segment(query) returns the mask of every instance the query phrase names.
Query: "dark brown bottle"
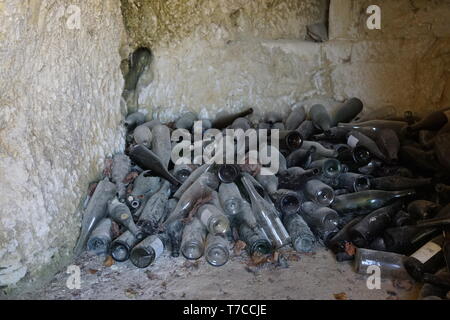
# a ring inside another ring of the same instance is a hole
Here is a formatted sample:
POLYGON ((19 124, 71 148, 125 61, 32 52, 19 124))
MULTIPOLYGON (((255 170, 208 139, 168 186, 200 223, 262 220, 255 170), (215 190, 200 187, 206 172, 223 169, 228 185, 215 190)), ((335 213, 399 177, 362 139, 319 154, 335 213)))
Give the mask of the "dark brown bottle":
POLYGON ((448 118, 445 112, 443 111, 436 111, 431 113, 426 117, 420 121, 413 125, 407 127, 407 131, 413 133, 411 132, 416 132, 420 130, 428 130, 437 131, 441 129, 442 127, 448 123, 448 118))
POLYGON ((351 228, 349 232, 353 243, 359 247, 365 247, 369 245, 369 243, 382 233, 390 224, 394 215, 401 207, 401 202, 397 202, 393 204, 376 210, 368 215, 357 224, 351 228))
POLYGON ((428 242, 418 250, 407 258, 405 258, 404 265, 409 274, 417 281, 422 281, 425 273, 435 273, 439 270, 445 265, 445 261, 443 251, 444 238, 442 234, 428 242))
POLYGON ((300 149, 293 152, 289 154, 290 155, 286 158, 287 166, 288 168, 295 167, 300 167, 304 168, 309 167, 312 161, 312 156, 316 151, 316 149, 313 145, 311 148, 307 149, 300 149))
POLYGON ((387 158, 388 162, 392 163, 396 163, 398 160, 398 156, 400 148, 400 142, 399 138, 397 134, 394 130, 390 129, 384 129, 377 133, 375 141, 378 146, 383 153, 387 158))
POLYGON ((363 103, 360 99, 356 98, 351 98, 343 104, 338 107, 333 113, 331 117, 332 119, 332 125, 335 126, 339 123, 348 123, 354 119, 360 114, 363 109, 363 103))
POLYGON ((307 181, 312 179, 316 177, 320 174, 320 170, 316 168, 312 169, 306 170, 300 167, 293 167, 283 172, 279 176, 279 188, 293 190, 299 190, 304 187, 307 181))
POLYGON ((349 132, 347 138, 347 144, 353 148, 357 147, 358 146, 362 146, 369 150, 371 154, 381 160, 386 160, 386 157, 379 148, 375 141, 370 138, 362 133, 358 131, 354 130, 354 131, 349 132))
POLYGON ((345 225, 339 232, 330 239, 324 243, 326 246, 335 253, 342 252, 346 251, 345 250, 345 244, 351 242, 351 237, 349 232, 353 226, 354 226, 360 222, 364 217, 362 216, 358 216, 345 225))
POLYGON ((386 229, 383 236, 386 246, 386 251, 410 255, 426 243, 441 233, 439 229, 435 228, 422 228, 415 226, 405 226, 403 227, 399 227, 386 229))
POLYGON ((400 149, 400 159, 403 163, 408 164, 408 168, 412 166, 418 169, 426 171, 433 172, 439 171, 440 166, 437 161, 434 150, 428 151, 424 151, 418 148, 411 146, 402 146, 400 149))
POLYGON ((279 134, 279 144, 280 150, 288 150, 292 152, 292 151, 297 150, 301 148, 303 144, 303 138, 299 132, 295 131, 280 131, 279 134))
POLYGON ((427 186, 432 183, 432 178, 417 178, 415 179, 397 176, 389 176, 387 177, 383 177, 375 178, 371 179, 371 184, 374 189, 380 190, 393 191, 397 191, 406 189, 410 189, 427 186))
POLYGON ((130 150, 130 158, 143 169, 150 170, 155 174, 167 180, 173 184, 177 186, 182 184, 167 170, 167 169, 163 164, 160 158, 153 152, 147 148, 141 145, 137 145, 130 150))
POLYGON ((308 120, 304 120, 296 130, 297 131, 301 134, 304 139, 307 140, 316 132, 316 129, 312 121, 308 120))
POLYGON ((255 111, 251 108, 249 108, 242 112, 235 114, 226 115, 218 118, 213 121, 212 126, 212 127, 220 130, 225 128, 233 124, 233 123, 236 119, 245 117, 252 114, 255 111))
POLYGON ((433 218, 442 208, 441 206, 433 202, 425 200, 416 200, 408 204, 407 210, 410 215, 416 220, 421 220, 433 218))

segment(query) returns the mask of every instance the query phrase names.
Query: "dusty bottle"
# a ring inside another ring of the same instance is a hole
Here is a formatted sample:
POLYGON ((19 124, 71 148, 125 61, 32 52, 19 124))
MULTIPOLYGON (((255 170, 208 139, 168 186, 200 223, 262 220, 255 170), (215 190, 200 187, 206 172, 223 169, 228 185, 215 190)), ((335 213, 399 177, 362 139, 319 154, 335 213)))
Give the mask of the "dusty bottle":
POLYGON ((150 64, 152 56, 150 51, 145 48, 139 48, 135 51, 134 51, 129 60, 129 71, 125 77, 125 85, 124 83, 125 90, 132 90, 136 88, 139 79, 145 70, 148 65, 150 64))
POLYGON ((165 179, 169 181, 176 186, 182 184, 169 172, 159 156, 147 148, 141 145, 137 145, 130 150, 130 158, 137 164, 144 169, 153 171, 152 173, 165 179))
POLYGON ((390 176, 384 177, 374 178, 370 180, 373 188, 378 190, 395 191, 415 188, 422 187, 429 185, 433 182, 431 178, 415 178, 415 179, 397 176, 390 176))
POLYGON ((306 170, 300 167, 292 167, 280 174, 279 179, 279 188, 284 189, 295 190, 299 190, 304 187, 307 181, 314 179, 321 173, 320 169, 315 168, 306 170))
POLYGON ((271 111, 269 112, 267 112, 264 118, 264 120, 265 122, 273 125, 274 124, 282 121, 283 118, 281 114, 282 113, 271 111))
POLYGON ((317 104, 312 106, 309 112, 310 117, 314 124, 316 128, 326 133, 329 132, 329 131, 332 126, 332 120, 329 113, 328 112, 324 106, 320 104, 317 104))
POLYGON ((398 136, 394 130, 390 129, 382 129, 377 135, 375 141, 380 150, 387 156, 387 160, 391 163, 396 163, 399 157, 400 143, 398 136))
POLYGON ((372 159, 368 164, 359 168, 358 171, 359 172, 366 175, 372 175, 383 168, 383 162, 375 159, 372 159))
POLYGON ((339 222, 339 216, 337 212, 327 207, 321 207, 316 204, 312 202, 303 202, 301 209, 301 214, 304 219, 313 232, 325 243, 327 243, 333 237, 337 234, 339 230, 338 226, 339 222))
POLYGON ((422 148, 429 150, 433 148, 435 144, 435 140, 436 136, 435 132, 426 130, 420 130, 418 134, 418 141, 422 148))
POLYGON ((386 157, 379 148, 375 141, 374 141, 365 135, 360 132, 356 131, 351 131, 348 135, 347 140, 347 144, 353 148, 360 146, 364 147, 374 156, 381 160, 386 160, 386 157))
POLYGON ((312 121, 308 120, 304 120, 296 130, 297 131, 300 133, 305 140, 309 139, 316 131, 316 129, 312 121))
POLYGON ((359 247, 365 247, 370 244, 370 242, 383 233, 383 232, 390 224, 394 215, 396 214, 401 207, 401 202, 397 202, 393 204, 376 210, 368 215, 357 224, 351 228, 349 232, 353 243, 359 247))
POLYGON ((436 111, 431 113, 426 117, 420 121, 412 125, 407 127, 407 131, 411 133, 416 132, 420 130, 426 130, 439 131, 442 127, 448 123, 448 117, 445 111, 436 111))
POLYGON ((304 253, 313 252, 316 240, 314 235, 308 225, 301 216, 296 213, 288 213, 284 215, 283 222, 292 240, 292 244, 294 248, 297 252, 306 252, 304 253))
POLYGON ((256 253, 259 253, 263 255, 268 254, 272 251, 272 244, 263 230, 259 228, 253 228, 249 226, 245 223, 241 223, 238 230, 240 240, 246 243, 246 248, 250 256, 252 256, 256 253))
POLYGON ((280 131, 279 134, 279 146, 281 150, 288 150, 292 152, 293 151, 301 148, 303 144, 303 138, 299 132, 295 131, 288 131, 284 130, 286 131, 280 131))
POLYGON ((221 234, 225 234, 228 230, 230 226, 230 223, 228 219, 224 214, 222 210, 213 205, 209 204, 205 204, 198 209, 197 216, 198 218, 206 228, 208 232, 216 235, 221 234))
POLYGON ((136 144, 141 144, 148 148, 150 148, 153 137, 153 135, 151 131, 148 127, 144 125, 140 125, 134 130, 133 135, 134 140, 136 144))
POLYGON ((245 132, 251 128, 251 124, 249 120, 246 118, 238 118, 233 122, 229 128, 235 130, 241 129, 242 130, 245 132))
POLYGON ((159 225, 162 221, 166 213, 165 211, 168 200, 170 193, 170 186, 169 182, 165 181, 162 186, 161 189, 148 200, 138 220, 137 224, 145 234, 150 235, 155 233, 158 231, 159 225))
POLYGON ((439 229, 433 228, 422 228, 415 226, 406 226, 400 227, 386 229, 383 236, 386 244, 387 251, 410 255, 426 243, 432 239, 440 234, 439 229))
POLYGON ((337 181, 337 187, 346 189, 350 191, 351 192, 359 192, 363 191, 368 190, 372 187, 371 182, 368 176, 360 174, 348 172, 347 173, 343 173, 338 176, 337 181))
POLYGON ((167 236, 162 234, 158 235, 153 235, 149 236, 141 242, 134 247, 131 251, 130 256, 130 260, 136 267, 141 268, 146 268, 150 265, 157 259, 161 256, 164 251, 167 236))
POLYGON ((308 149, 300 149, 293 152, 289 154, 289 155, 286 159, 287 164, 287 168, 296 167, 300 167, 304 168, 309 167, 309 166, 312 161, 312 156, 315 152, 317 148, 313 146, 308 149))
POLYGON ((241 172, 240 173, 240 169, 237 165, 227 164, 223 164, 225 165, 220 165, 217 169, 217 173, 219 180, 223 183, 227 184, 235 182, 238 178, 241 172))
POLYGON ((435 273, 441 269, 445 264, 444 254, 443 253, 444 237, 441 235, 428 242, 404 261, 404 265, 409 274, 417 281, 422 281, 425 273, 435 273))
POLYGON ((144 171, 135 179, 132 190, 127 199, 128 202, 132 208, 137 209, 141 207, 146 201, 158 191, 161 185, 161 179, 158 177, 152 177, 150 171, 144 171))
POLYGON ((250 108, 242 112, 236 114, 226 115, 218 118, 213 121, 212 126, 213 128, 220 129, 220 130, 225 128, 232 124, 236 119, 240 118, 245 117, 252 114, 254 110, 250 108))
POLYGON ((179 188, 175 194, 173 196, 174 198, 178 199, 182 198, 181 197, 188 188, 201 176, 212 168, 212 164, 204 164, 195 170, 188 178, 179 188))
POLYGON ((325 148, 323 145, 317 142, 313 141, 306 141, 306 140, 303 142, 302 149, 310 150, 313 146, 315 149, 314 155, 316 155, 328 158, 335 158, 338 156, 338 152, 336 150, 332 149, 325 148))
POLYGON ((392 226, 399 227, 411 225, 412 225, 416 222, 414 220, 408 212, 401 210, 397 212, 397 213, 394 217, 392 222, 392 226))
POLYGON ((133 220, 130 210, 127 206, 116 199, 114 199, 108 203, 108 209, 110 218, 124 227, 133 234, 136 239, 140 241, 144 238, 144 234, 136 225, 133 220))
POLYGON ((203 201, 211 197, 212 192, 217 189, 219 183, 217 178, 213 173, 205 172, 200 178, 191 185, 181 197, 174 211, 172 212, 164 223, 166 225, 172 222, 172 221, 185 218, 191 211, 194 207, 198 201, 203 201))
POLYGON ((341 230, 334 235, 334 236, 328 239, 325 243, 326 246, 335 253, 342 252, 344 252, 346 248, 346 243, 350 243, 351 242, 351 238, 350 233, 351 228, 361 221, 364 217, 362 216, 357 216, 347 223, 345 223, 341 230))
POLYGON ((113 259, 118 262, 123 262, 129 259, 132 248, 140 241, 135 238, 132 233, 127 231, 112 242, 111 245, 110 252, 113 259))
POLYGON ((161 161, 163 167, 167 169, 172 155, 172 147, 171 143, 170 130, 167 126, 163 125, 156 125, 152 130, 153 137, 152 144, 152 149, 153 153, 157 155, 161 161))
POLYGON ((244 200, 242 203, 242 208, 240 212, 236 218, 237 218, 238 225, 239 224, 245 224, 250 228, 255 230, 259 228, 258 224, 254 215, 252 211, 251 205, 246 201, 244 200))
POLYGON ((125 179, 130 170, 131 164, 129 157, 123 154, 118 154, 113 157, 113 161, 111 175, 112 180, 116 185, 118 198, 121 200, 125 198, 126 194, 126 185, 124 182, 125 179))
POLYGON ((360 114, 363 109, 363 104, 361 100, 357 98, 352 98, 341 105, 333 112, 331 117, 332 121, 332 126, 336 126, 339 123, 348 123, 354 119, 360 114))
POLYGON ((185 225, 181 219, 178 219, 168 224, 166 228, 169 239, 171 246, 171 256, 174 257, 178 257, 180 254, 182 240, 184 228, 185 228, 185 225))
POLYGON ((336 127, 332 127, 325 135, 325 133, 316 135, 313 136, 313 139, 317 141, 325 140, 330 141, 344 141, 351 130, 352 129, 336 127))
POLYGON ((213 266, 218 267, 225 265, 229 259, 229 244, 227 240, 221 235, 215 235, 211 233, 206 237, 205 254, 205 258, 208 263, 213 266))
POLYGON ((182 183, 184 183, 188 178, 194 170, 193 166, 191 165, 185 164, 181 164, 179 165, 175 165, 174 169, 173 170, 173 175, 182 183))
POLYGON ((124 122, 124 126, 129 130, 133 130, 137 127, 141 125, 145 122, 146 117, 143 113, 139 112, 135 112, 127 116, 124 122))
POLYGON ((416 200, 408 204, 407 210, 410 215, 416 220, 421 220, 428 219, 432 218, 438 214, 438 213, 442 208, 441 206, 433 202, 425 200, 416 200))
POLYGON ((274 123, 272 126, 272 130, 276 130, 285 131, 286 129, 286 128, 283 122, 276 122, 278 123, 274 123))
POLYGON ((340 161, 336 159, 329 158, 325 158, 323 159, 314 161, 310 164, 309 169, 317 168, 321 170, 322 175, 327 178, 337 178, 342 172, 342 167, 340 161))
POLYGON ((232 217, 237 215, 241 211, 242 207, 242 202, 243 200, 241 196, 238 188, 235 183, 230 183, 228 184, 222 183, 219 188, 219 197, 221 205, 226 215, 232 217))
POLYGON ((198 118, 196 114, 192 112, 188 112, 183 115, 176 121, 175 126, 178 129, 183 129, 190 130, 193 128, 194 124, 194 123, 198 118))
MULTIPOLYGON (((264 174, 259 174, 256 176, 256 180, 261 184, 268 193, 275 193, 278 188, 279 180, 278 182, 278 178, 275 174, 271 174, 270 173, 263 175, 264 174)), ((261 172, 265 169, 263 168, 262 168, 261 172)))
POLYGON ((407 163, 411 166, 413 166, 421 170, 432 172, 440 171, 440 165, 438 164, 434 150, 428 151, 424 151, 420 149, 416 148, 412 146, 402 146, 400 150, 400 158, 402 162, 407 163))
POLYGON ((187 224, 184 229, 181 247, 181 251, 184 257, 189 260, 197 260, 203 255, 205 247, 205 243, 207 232, 205 227, 198 218, 194 218, 191 223, 187 224))
POLYGON ((367 121, 354 123, 339 123, 337 127, 345 128, 349 128, 354 130, 358 130, 361 128, 367 128, 375 133, 380 131, 384 129, 390 129, 394 130, 397 134, 401 134, 403 128, 407 127, 407 122, 402 121, 382 120, 371 120, 367 121))
POLYGON ((274 146, 270 145, 270 146, 266 145, 259 148, 262 155, 266 156, 271 159, 273 158, 274 159, 278 158, 278 172, 280 173, 286 170, 287 170, 287 161, 283 154, 279 151, 279 149, 274 146))
POLYGON ((153 128, 159 125, 163 125, 162 124, 159 120, 155 119, 156 120, 152 120, 144 123, 143 125, 147 127, 151 130, 153 130, 153 128))
POLYGON ((307 197, 312 201, 317 204, 321 206, 328 206, 333 202, 335 198, 333 189, 319 180, 310 180, 305 184, 305 188, 304 192, 307 197))
POLYGON ((270 194, 271 197, 278 211, 285 215, 288 214, 295 214, 299 212, 301 204, 301 199, 296 192, 289 190, 284 189, 280 189, 275 192, 270 194))
POLYGON ((440 134, 436 136, 436 144, 435 142, 434 150, 438 163, 442 166, 445 171, 450 172, 450 150, 449 152, 450 146, 449 142, 450 138, 450 133, 446 133, 444 134, 440 134))
POLYGON ((393 200, 411 196, 416 194, 414 190, 394 191, 368 190, 360 192, 343 195, 335 197, 334 201, 331 206, 335 210, 341 214, 352 212, 357 212, 361 214, 364 214, 387 205, 393 200))
POLYGON ((286 131, 287 130, 293 130, 297 129, 306 118, 306 111, 304 106, 298 106, 298 105, 293 107, 291 112, 285 122, 286 131))
POLYGON ((404 267, 403 262, 407 257, 403 255, 390 252, 377 251, 368 249, 358 248, 356 252, 355 259, 355 269, 357 273, 366 275, 372 273, 367 269, 371 266, 377 266, 381 272, 380 276, 384 279, 397 279, 410 280, 411 278, 408 273, 404 267))
POLYGON ((96 255, 100 255, 108 253, 109 251, 110 244, 112 240, 112 235, 111 231, 112 225, 112 221, 108 218, 102 220, 94 230, 89 238, 87 242, 87 247, 88 251, 94 252, 96 255))
POLYGON ((265 199, 257 192, 251 179, 249 179, 248 174, 243 174, 241 180, 251 200, 252 209, 256 219, 272 242, 275 248, 279 248, 289 244, 291 240, 288 233, 282 223, 279 217, 279 214, 273 204, 269 202, 265 199))
POLYGON ((94 193, 91 198, 84 213, 81 228, 81 232, 78 239, 77 244, 74 250, 75 255, 80 254, 85 247, 87 241, 92 232, 100 221, 107 216, 107 207, 108 201, 112 199, 115 195, 116 191, 116 186, 107 179, 109 178, 104 178, 97 186, 94 193))
POLYGON ((339 155, 338 153, 337 159, 343 163, 347 164, 352 169, 359 167, 368 165, 372 160, 372 155, 367 148, 360 146, 350 149, 340 148, 339 155))
MULTIPOLYGON (((432 299, 436 299, 436 297, 438 297, 442 299, 449 298, 447 293, 448 289, 429 283, 425 283, 419 293, 419 298, 423 300, 425 299, 429 299, 429 297, 435 297, 432 299)), ((449 271, 445 268, 440 270, 434 275, 439 276, 444 275, 449 271)))

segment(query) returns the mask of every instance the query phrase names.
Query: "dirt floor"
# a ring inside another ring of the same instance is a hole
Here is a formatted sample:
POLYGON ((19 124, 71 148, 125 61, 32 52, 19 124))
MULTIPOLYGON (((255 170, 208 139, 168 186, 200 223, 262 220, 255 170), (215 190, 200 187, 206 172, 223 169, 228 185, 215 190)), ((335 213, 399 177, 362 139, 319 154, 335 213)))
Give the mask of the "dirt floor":
POLYGON ((231 259, 225 266, 218 268, 212 267, 203 259, 193 263, 181 258, 172 258, 165 254, 148 269, 137 269, 129 262, 110 265, 104 263, 105 258, 84 254, 74 263, 81 268, 81 289, 70 290, 66 285, 69 274, 62 272, 56 275, 53 281, 37 294, 28 294, 21 296, 21 299, 87 299, 91 300, 102 299, 143 299, 147 300, 168 299, 240 299, 289 299, 340 300, 351 299, 356 300, 415 299, 419 289, 409 281, 400 281, 382 280, 381 289, 369 290, 366 285, 367 276, 354 273, 351 263, 337 263, 330 252, 320 249, 317 253, 310 255, 302 255, 291 252, 284 253, 274 263, 252 264, 245 253, 233 254, 231 259))

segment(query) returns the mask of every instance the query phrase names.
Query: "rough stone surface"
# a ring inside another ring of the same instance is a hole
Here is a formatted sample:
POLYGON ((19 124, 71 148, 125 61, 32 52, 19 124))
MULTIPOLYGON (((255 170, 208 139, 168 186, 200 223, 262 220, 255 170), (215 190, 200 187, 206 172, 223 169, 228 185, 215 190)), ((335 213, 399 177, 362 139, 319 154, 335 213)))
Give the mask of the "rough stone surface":
POLYGON ((70 1, 42 0, 25 1, 1 0, 0 5, 0 231, 0 287, 14 284, 21 279, 29 284, 49 276, 69 259, 79 231, 81 216, 78 209, 90 181, 98 178, 105 156, 123 148, 123 133, 118 130, 122 115, 120 111, 120 96, 123 84, 120 67, 119 45, 123 27, 119 2, 111 0, 70 1), (80 9, 80 29, 73 29, 76 12, 76 6, 80 9))
POLYGON ((139 93, 139 107, 153 112, 164 120, 172 120, 183 110, 198 111, 203 118, 212 118, 219 111, 234 111, 250 106, 262 112, 273 109, 284 110, 294 103, 322 95, 340 101, 355 96, 361 98, 369 110, 381 108, 387 105, 394 105, 400 115, 405 109, 422 113, 428 110, 444 106, 449 100, 449 38, 448 1, 387 1, 380 4, 382 11, 382 30, 368 30, 366 26, 368 1, 331 0, 330 15, 330 32, 333 40, 321 44, 305 41, 305 25, 323 20, 327 13, 325 1, 265 1, 257 2, 229 1, 225 6, 217 1, 171 1, 167 2, 136 0, 131 1, 123 0, 122 5, 129 36, 128 44, 122 51, 125 58, 135 47, 146 46, 152 50, 154 58, 151 68, 154 81, 139 93))

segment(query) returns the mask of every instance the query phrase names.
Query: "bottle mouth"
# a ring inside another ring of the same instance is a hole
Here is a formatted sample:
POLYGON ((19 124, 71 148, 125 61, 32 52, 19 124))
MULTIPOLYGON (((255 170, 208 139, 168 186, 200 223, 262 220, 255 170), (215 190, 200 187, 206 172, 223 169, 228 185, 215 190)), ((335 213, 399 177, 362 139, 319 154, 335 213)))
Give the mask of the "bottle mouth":
POLYGON ((191 242, 183 244, 182 246, 182 250, 181 250, 184 257, 189 260, 196 260, 200 258, 203 254, 203 250, 201 244, 196 241, 191 241, 191 242))
POLYGON ((233 183, 239 177, 240 173, 240 168, 235 165, 223 165, 219 168, 218 172, 218 176, 219 180, 223 183, 233 183))
POLYGON ((153 250, 149 251, 144 248, 137 248, 133 250, 132 251, 130 257, 131 262, 137 267, 140 268, 145 268, 149 266, 154 260, 155 258, 155 254, 153 250))
POLYGON ((217 219, 213 224, 213 228, 216 234, 224 234, 228 231, 229 227, 229 223, 223 219, 217 219))
POLYGON ((301 204, 299 198, 293 195, 286 195, 281 198, 280 205, 280 207, 285 214, 297 213, 300 209, 301 204))
POLYGON ((366 191, 364 190, 369 190, 371 185, 370 180, 368 177, 359 177, 355 180, 354 184, 354 188, 355 192, 366 191))
POLYGON ((264 255, 268 254, 272 252, 272 246, 269 241, 263 240, 257 240, 253 245, 251 248, 250 253, 250 255, 252 255, 256 253, 259 253, 264 255))
POLYGON ((221 246, 213 246, 209 248, 208 247, 206 254, 206 259, 209 264, 213 266, 218 267, 223 266, 228 261, 229 257, 229 253, 227 249, 221 246))
POLYGON ((298 252, 306 252, 304 253, 312 252, 313 250, 314 244, 314 240, 309 237, 299 237, 295 240, 294 244, 295 248, 298 252))
POLYGON ((185 182, 188 177, 189 177, 191 173, 192 172, 187 169, 181 169, 177 171, 175 177, 182 182, 185 182))
POLYGON ((286 136, 285 141, 288 148, 289 149, 292 151, 299 149, 302 147, 304 139, 300 133, 296 131, 292 131, 286 136))
POLYGON ((364 166, 370 163, 371 159, 371 155, 370 151, 365 148, 361 146, 358 146, 353 149, 353 154, 352 152, 354 162, 358 164, 359 165, 364 166))
POLYGON ((324 162, 323 171, 326 176, 330 178, 331 178, 335 177, 341 173, 342 169, 341 165, 339 161, 335 159, 330 159, 324 162))
POLYGON ((319 204, 326 205, 330 205, 334 200, 334 192, 331 190, 325 189, 321 189, 323 190, 318 191, 316 195, 316 199, 319 204))
POLYGON ((123 262, 129 259, 130 253, 126 245, 121 243, 114 243, 111 249, 111 255, 115 261, 119 262, 123 262))

